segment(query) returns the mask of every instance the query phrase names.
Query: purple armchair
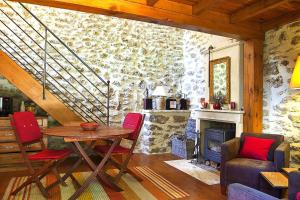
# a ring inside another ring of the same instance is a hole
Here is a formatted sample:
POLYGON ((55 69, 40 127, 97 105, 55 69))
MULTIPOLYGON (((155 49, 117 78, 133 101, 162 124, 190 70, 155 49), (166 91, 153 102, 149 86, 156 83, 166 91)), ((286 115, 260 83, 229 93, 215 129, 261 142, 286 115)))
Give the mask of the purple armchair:
POLYGON ((221 151, 221 192, 225 194, 228 185, 234 183, 239 183, 249 187, 257 189, 269 194, 277 197, 281 194, 277 190, 273 190, 273 188, 261 177, 260 172, 267 171, 280 171, 284 167, 289 167, 289 144, 284 142, 284 138, 282 135, 268 134, 242 133, 241 138, 235 138, 222 144, 221 151), (239 158, 238 156, 241 145, 242 146, 245 136, 250 136, 262 138, 274 139, 275 141, 272 145, 270 150, 268 154, 268 160, 266 161, 244 158, 239 158))

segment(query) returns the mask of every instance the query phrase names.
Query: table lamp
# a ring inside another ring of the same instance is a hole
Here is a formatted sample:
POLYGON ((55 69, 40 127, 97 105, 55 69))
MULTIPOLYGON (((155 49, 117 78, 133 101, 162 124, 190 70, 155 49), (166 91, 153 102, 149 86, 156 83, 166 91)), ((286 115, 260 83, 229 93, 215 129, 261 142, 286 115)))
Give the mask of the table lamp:
POLYGON ((296 89, 300 89, 300 56, 298 56, 293 72, 291 79, 290 86, 292 88, 296 89))
POLYGON ((164 86, 157 86, 154 91, 153 90, 152 96, 156 97, 155 99, 156 105, 156 109, 159 110, 164 110, 165 108, 165 97, 168 96, 168 92, 167 94, 166 90, 164 86))

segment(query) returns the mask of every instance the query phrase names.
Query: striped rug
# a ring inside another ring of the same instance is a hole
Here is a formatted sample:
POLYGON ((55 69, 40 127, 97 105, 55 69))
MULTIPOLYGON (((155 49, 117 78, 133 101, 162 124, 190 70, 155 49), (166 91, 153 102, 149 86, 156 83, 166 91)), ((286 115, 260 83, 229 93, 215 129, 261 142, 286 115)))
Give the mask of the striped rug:
POLYGON ((156 186, 163 191, 172 199, 182 198, 187 197, 190 195, 184 191, 167 180, 163 177, 158 174, 148 167, 135 167, 135 171, 136 170, 142 175, 150 181, 156 186))
MULTIPOLYGON (((160 183, 164 178, 160 178, 154 181, 154 179, 152 178, 148 180, 148 175, 145 180, 141 182, 139 182, 132 176, 128 174, 125 174, 120 181, 119 185, 124 191, 120 192, 116 192, 108 188, 101 185, 96 181, 91 184, 78 199, 81 200, 168 200, 176 198, 182 198, 184 195, 169 195, 174 194, 174 190, 182 191, 178 188, 175 190, 171 183, 167 183, 171 186, 166 187, 165 185, 160 183)), ((26 187, 15 196, 10 195, 11 191, 12 191, 20 185, 27 180, 27 177, 13 177, 10 181, 7 187, 4 195, 2 200, 43 200, 45 199, 42 195, 37 187, 34 183, 26 187)), ((48 198, 48 200, 67 200, 75 191, 71 178, 66 180, 67 186, 65 187, 60 185, 56 187, 49 191, 51 198, 48 198)), ((82 172, 78 173, 74 173, 75 178, 82 184, 90 174, 90 172, 82 172)), ((43 185, 47 186, 54 182, 56 179, 54 175, 49 175, 42 179, 43 185)), ((115 170, 111 170, 108 172, 112 175, 114 175, 118 172, 115 170)))

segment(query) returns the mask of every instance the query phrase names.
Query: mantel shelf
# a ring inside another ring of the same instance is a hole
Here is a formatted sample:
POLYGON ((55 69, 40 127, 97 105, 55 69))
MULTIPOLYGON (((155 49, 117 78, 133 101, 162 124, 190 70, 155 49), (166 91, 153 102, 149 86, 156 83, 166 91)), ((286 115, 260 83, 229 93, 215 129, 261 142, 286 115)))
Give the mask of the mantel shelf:
POLYGON ((221 113, 225 113, 240 114, 244 114, 244 111, 236 110, 220 110, 206 109, 201 109, 199 110, 195 110, 193 111, 202 112, 208 112, 221 113))
POLYGON ((201 122, 208 121, 212 121, 230 123, 234 123, 236 126, 236 137, 239 137, 241 134, 243 130, 243 121, 244 111, 232 110, 216 110, 206 109, 203 109, 199 110, 194 110, 191 112, 191 116, 192 118, 197 120, 197 124, 198 124, 196 129, 200 131, 201 131, 201 122))

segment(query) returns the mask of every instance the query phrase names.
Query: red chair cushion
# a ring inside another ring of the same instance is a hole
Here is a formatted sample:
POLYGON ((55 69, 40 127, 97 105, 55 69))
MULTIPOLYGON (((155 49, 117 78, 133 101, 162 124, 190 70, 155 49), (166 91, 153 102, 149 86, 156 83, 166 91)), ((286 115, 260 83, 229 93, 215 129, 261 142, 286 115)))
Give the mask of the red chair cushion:
MULTIPOLYGON (((112 146, 106 145, 99 145, 95 146, 94 150, 99 152, 102 153, 106 153, 110 150, 108 149, 112 146)), ((123 154, 128 153, 130 149, 120 146, 116 146, 113 151, 112 153, 119 154, 123 154)))
POLYGON ((11 125, 15 127, 16 135, 17 133, 22 143, 25 143, 34 141, 38 140, 42 138, 42 134, 40 130, 39 126, 35 117, 33 113, 31 112, 15 112, 12 116, 13 121, 11 125))
POLYGON ((129 135, 128 139, 132 140, 136 140, 138 138, 143 119, 143 115, 139 113, 128 113, 125 117, 123 124, 123 128, 128 128, 133 130, 133 132, 129 135))
POLYGON ((299 191, 296 195, 296 200, 300 200, 300 193, 299 191))
POLYGON ((262 160, 266 161, 267 159, 268 153, 272 144, 274 143, 274 140, 272 139, 258 138, 257 137, 245 136, 244 141, 244 143, 240 151, 239 156, 245 158, 249 158, 253 159, 262 160))
POLYGON ((35 154, 29 155, 29 160, 56 160, 64 158, 69 155, 70 155, 72 151, 70 149, 54 150, 46 149, 44 150, 39 152, 35 154))

